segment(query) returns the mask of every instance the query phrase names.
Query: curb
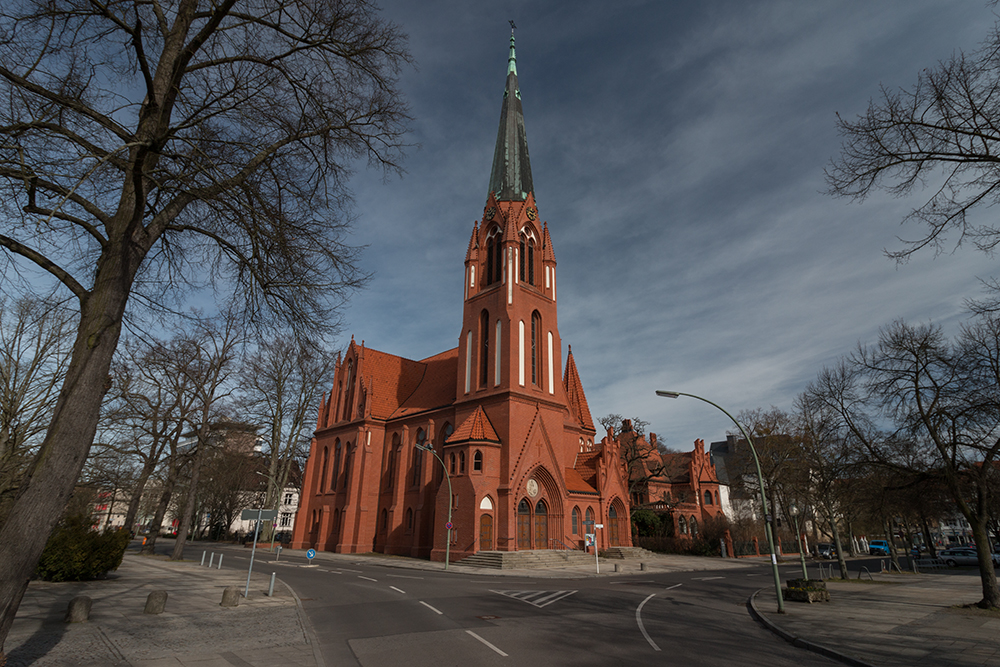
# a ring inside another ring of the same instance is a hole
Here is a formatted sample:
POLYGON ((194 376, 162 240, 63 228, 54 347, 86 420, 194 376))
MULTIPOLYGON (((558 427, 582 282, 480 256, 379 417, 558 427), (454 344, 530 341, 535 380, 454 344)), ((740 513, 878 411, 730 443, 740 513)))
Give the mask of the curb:
POLYGON ((304 610, 301 599, 293 588, 288 584, 279 578, 278 580, 291 594, 295 600, 297 613, 305 635, 307 640, 311 646, 313 654, 317 667, 325 667, 325 663, 320 650, 318 638, 304 610))
POLYGON ((756 597, 763 589, 759 589, 748 598, 746 605, 749 612, 752 617, 773 633, 794 646, 802 648, 854 667, 875 667, 871 664, 841 653, 837 651, 794 635, 784 630, 772 622, 756 608, 756 597))

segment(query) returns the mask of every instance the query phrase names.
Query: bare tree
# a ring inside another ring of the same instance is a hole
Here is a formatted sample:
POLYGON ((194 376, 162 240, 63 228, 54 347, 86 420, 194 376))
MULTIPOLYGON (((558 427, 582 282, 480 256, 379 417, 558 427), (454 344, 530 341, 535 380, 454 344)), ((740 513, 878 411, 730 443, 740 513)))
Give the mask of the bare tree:
POLYGON ((56 280, 79 304, 79 325, 67 374, 38 462, 26 479, 0 535, 0 643, 6 636, 32 569, 80 471, 93 438, 113 356, 133 292, 145 303, 167 304, 176 287, 229 285, 248 318, 256 323, 284 322, 303 332, 336 321, 331 313, 359 282, 353 251, 340 241, 348 204, 343 182, 358 157, 392 170, 397 167, 406 110, 396 89, 396 72, 409 59, 400 30, 381 19, 366 0, 191 0, 169 5, 159 1, 11 0, 0 6, 0 204, 0 242, 6 262, 29 262, 56 280))
POLYGON ((830 194, 862 200, 878 189, 900 197, 934 184, 927 200, 904 218, 925 225, 925 231, 918 239, 906 242, 901 250, 887 253, 900 261, 928 245, 940 252, 950 231, 956 233, 952 240, 956 246, 969 239, 979 249, 991 253, 1000 243, 1000 229, 988 220, 978 224, 968 217, 974 208, 1000 203, 1000 109, 995 102, 1000 86, 1000 24, 996 24, 980 49, 970 55, 962 53, 920 72, 916 84, 909 90, 898 90, 883 86, 879 98, 871 101, 866 112, 853 121, 838 116, 838 128, 843 140, 840 156, 832 161, 826 172, 830 194))
POLYGON ((294 464, 305 456, 315 422, 316 406, 322 393, 329 385, 334 363, 333 357, 325 351, 288 336, 282 336, 263 342, 249 359, 242 374, 243 399, 250 418, 264 428, 264 445, 267 464, 267 486, 263 507, 277 510, 284 490, 288 484, 294 464))
POLYGON ((814 388, 814 396, 839 413, 855 445, 872 462, 898 473, 920 474, 939 478, 960 513, 969 521, 977 548, 983 596, 979 606, 991 608, 1000 607, 1000 592, 991 559, 987 529, 991 469, 1000 456, 1000 439, 996 436, 1000 425, 1000 320, 994 315, 984 315, 963 328, 956 342, 949 344, 938 326, 913 326, 898 321, 882 330, 877 345, 863 348, 833 369, 822 372, 814 388), (883 432, 873 426, 881 420, 890 422, 896 431, 883 432))
POLYGON ((199 323, 199 331, 185 340, 188 363, 179 369, 186 377, 196 397, 195 407, 190 416, 196 439, 187 499, 183 510, 171 559, 182 560, 185 545, 195 512, 201 469, 214 444, 211 437, 213 425, 223 416, 220 404, 235 390, 231 379, 237 367, 237 356, 241 349, 242 336, 233 317, 227 314, 216 320, 199 323))
POLYGON ((662 456, 667 450, 657 443, 656 434, 650 434, 648 440, 645 433, 649 423, 639 418, 625 419, 620 415, 612 413, 598 420, 602 426, 617 437, 621 458, 629 479, 629 495, 634 498, 636 493, 644 491, 651 481, 663 476, 666 472, 678 472, 669 469, 662 456))
POLYGON ((49 423, 68 362, 72 330, 71 315, 60 308, 31 297, 16 299, 0 298, 0 525, 2 525, 18 488, 49 423))

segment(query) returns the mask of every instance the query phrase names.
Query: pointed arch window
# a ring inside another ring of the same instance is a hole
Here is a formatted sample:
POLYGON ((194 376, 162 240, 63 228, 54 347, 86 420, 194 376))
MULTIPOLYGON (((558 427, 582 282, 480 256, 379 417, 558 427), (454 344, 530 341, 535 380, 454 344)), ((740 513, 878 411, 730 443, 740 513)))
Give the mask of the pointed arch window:
POLYGON ((353 411, 352 413, 354 394, 354 376, 353 359, 348 360, 347 377, 346 383, 347 385, 345 400, 343 408, 343 417, 345 421, 350 421, 352 417, 353 411))
POLYGON ((327 474, 328 458, 328 448, 324 447, 323 451, 322 466, 320 473, 320 486, 319 490, 322 494, 325 490, 325 478, 327 474))
POLYGON ((486 246, 486 270, 485 274, 486 284, 490 285, 501 281, 503 263, 502 259, 503 253, 501 233, 499 227, 494 226, 490 231, 487 237, 486 246))
POLYGON ((331 474, 330 490, 333 492, 337 492, 338 482, 338 477, 342 454, 342 447, 339 438, 335 440, 334 453, 334 462, 331 474))
POLYGON ((573 535, 580 535, 580 512, 578 507, 574 507, 572 511, 571 531, 573 535))
POLYGON ((698 533, 698 524, 697 520, 695 516, 690 516, 689 527, 691 536, 696 536, 698 533))
POLYGON ((535 251, 536 243, 534 231, 526 226, 521 232, 519 236, 520 247, 519 248, 519 281, 526 282, 531 285, 535 285, 535 251))
POLYGON ((459 474, 465 474, 466 468, 466 457, 465 452, 459 452, 459 474))
POLYGON ((481 472, 483 467, 483 455, 480 450, 476 450, 474 454, 473 461, 473 471, 481 472))
POLYGON ((540 358, 542 346, 540 339, 542 328, 540 315, 537 311, 533 311, 531 321, 531 381, 533 385, 540 386, 540 375, 541 367, 540 358))
MULTIPOLYGON (((424 450, 416 448, 412 451, 413 461, 413 485, 419 485, 421 481, 424 455, 424 450)), ((417 431, 415 443, 421 447, 425 446, 426 437, 426 433, 422 428, 417 431)))
POLYGON ((486 387, 488 374, 490 339, 490 319, 488 310, 483 310, 480 319, 480 361, 479 388, 486 387))

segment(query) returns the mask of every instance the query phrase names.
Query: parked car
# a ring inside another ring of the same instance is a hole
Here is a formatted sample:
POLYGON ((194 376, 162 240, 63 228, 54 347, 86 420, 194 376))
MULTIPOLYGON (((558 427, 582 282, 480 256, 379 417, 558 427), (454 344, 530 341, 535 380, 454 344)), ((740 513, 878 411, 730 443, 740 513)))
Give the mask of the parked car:
POLYGON ((887 540, 869 540, 869 555, 883 555, 887 556, 890 555, 890 547, 887 540))
POLYGON ((834 559, 837 555, 835 545, 831 543, 818 543, 816 546, 816 555, 818 558, 829 559, 834 559))
MULTIPOLYGON (((939 552, 938 557, 948 565, 952 567, 960 565, 978 565, 978 558, 976 549, 971 547, 950 547, 939 552)), ((993 553, 991 559, 995 567, 1000 566, 1000 555, 993 553)))

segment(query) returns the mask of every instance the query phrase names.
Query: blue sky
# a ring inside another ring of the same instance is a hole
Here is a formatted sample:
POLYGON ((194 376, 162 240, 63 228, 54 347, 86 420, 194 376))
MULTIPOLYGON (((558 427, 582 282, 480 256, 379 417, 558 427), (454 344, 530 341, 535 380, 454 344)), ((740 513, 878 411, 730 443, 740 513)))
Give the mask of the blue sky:
POLYGON ((850 118, 862 112, 881 86, 910 88, 920 70, 980 43, 994 23, 993 8, 984 1, 820 2, 469 2, 393 0, 382 3, 384 14, 408 32, 416 67, 402 72, 401 85, 412 107, 412 143, 402 179, 360 171, 351 182, 358 217, 351 243, 367 246, 361 265, 375 276, 348 306, 340 349, 353 335, 370 347, 419 360, 455 346, 460 332, 464 256, 471 230, 484 205, 506 71, 509 19, 516 21, 518 69, 536 197, 551 232, 559 270, 559 327, 564 347, 571 344, 595 419, 612 412, 641 417, 674 448, 689 449, 694 439, 719 440, 731 426, 722 413, 695 401, 657 399, 654 389, 671 389, 706 396, 733 412, 760 407, 791 408, 795 397, 824 365, 877 336, 878 328, 898 318, 940 324, 952 332, 966 316, 964 299, 980 296, 977 278, 995 275, 994 260, 967 248, 937 256, 925 252, 899 267, 882 253, 921 231, 898 224, 916 201, 877 195, 860 204, 826 196, 823 169, 839 150, 835 112, 850 118))

